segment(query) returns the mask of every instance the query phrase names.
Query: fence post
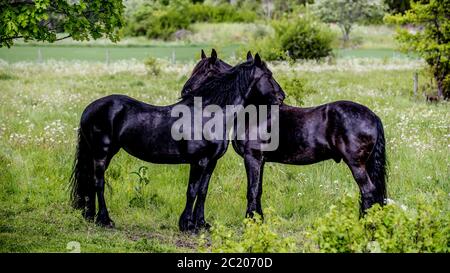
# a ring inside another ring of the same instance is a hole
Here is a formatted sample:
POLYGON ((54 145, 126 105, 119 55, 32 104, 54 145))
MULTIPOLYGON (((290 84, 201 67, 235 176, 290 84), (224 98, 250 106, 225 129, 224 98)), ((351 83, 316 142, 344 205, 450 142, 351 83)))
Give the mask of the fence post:
POLYGON ((174 50, 172 50, 172 63, 175 64, 176 62, 176 55, 174 50))
POLYGON ((414 97, 417 97, 418 91, 418 72, 416 72, 418 71, 414 72, 413 76, 414 86, 413 93, 414 91, 414 97))
POLYGON ((106 53, 106 65, 109 65, 110 61, 110 55, 109 48, 107 48, 106 53))
POLYGON ((42 62, 42 55, 41 50, 42 49, 38 48, 38 53, 37 62, 40 63, 42 62))

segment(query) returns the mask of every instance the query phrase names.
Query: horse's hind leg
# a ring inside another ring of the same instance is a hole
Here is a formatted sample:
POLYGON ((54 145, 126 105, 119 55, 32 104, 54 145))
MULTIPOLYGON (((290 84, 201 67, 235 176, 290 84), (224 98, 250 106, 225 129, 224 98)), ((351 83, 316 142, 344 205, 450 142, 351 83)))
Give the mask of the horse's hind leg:
MULTIPOLYGON (((105 178, 105 172, 108 166, 111 159, 117 151, 115 148, 113 151, 110 141, 108 137, 104 136, 102 139, 102 145, 96 146, 94 153, 94 171, 95 191, 97 195, 98 203, 98 211, 96 219, 96 224, 106 227, 114 227, 114 222, 110 219, 105 200, 104 196, 105 178)), ((93 205, 95 206, 95 201, 93 201, 93 205)))
MULTIPOLYGON (((113 149, 110 147, 108 148, 104 148, 101 153, 97 153, 96 157, 93 161, 94 168, 93 179, 94 183, 91 183, 87 186, 88 190, 86 201, 86 207, 83 215, 87 221, 93 221, 95 217, 96 213, 96 195, 98 192, 99 187, 103 187, 103 192, 105 183, 104 178, 104 174, 109 165, 111 158, 117 153, 118 149, 113 149), (104 154, 106 154, 106 161, 104 161, 104 154)), ((97 223, 104 222, 108 222, 101 220, 97 216, 97 223)), ((99 198, 99 204, 100 200, 99 198)), ((100 203, 99 207, 100 208, 100 203)))
POLYGON ((359 186, 361 197, 361 212, 363 213, 375 203, 376 203, 376 187, 372 182, 370 178, 366 169, 365 165, 361 164, 353 163, 348 164, 350 168, 354 178, 359 186))
POLYGON ((83 213, 84 218, 89 221, 93 221, 95 217, 96 201, 95 197, 96 193, 95 185, 92 183, 88 185, 88 191, 86 201, 86 207, 84 212, 83 213))
POLYGON ((351 129, 347 130, 354 133, 345 135, 337 144, 338 151, 350 169, 354 178, 357 183, 360 190, 361 198, 361 213, 364 214, 368 208, 370 208, 376 201, 377 193, 377 189, 370 177, 367 168, 367 163, 375 143, 376 138, 371 134, 359 132, 355 129, 351 129))

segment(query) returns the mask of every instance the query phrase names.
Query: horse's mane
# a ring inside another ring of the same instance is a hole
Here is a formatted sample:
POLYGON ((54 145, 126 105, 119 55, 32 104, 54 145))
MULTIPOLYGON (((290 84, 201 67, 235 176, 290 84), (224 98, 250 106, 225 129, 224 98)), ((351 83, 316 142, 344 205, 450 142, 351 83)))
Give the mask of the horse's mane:
POLYGON ((201 87, 183 95, 182 95, 181 99, 185 101, 193 101, 193 97, 202 97, 203 102, 206 104, 215 104, 222 107, 233 103, 237 97, 242 95, 246 90, 242 90, 248 88, 252 71, 254 67, 253 62, 247 61, 225 71, 221 71, 214 74, 203 83, 201 87))
POLYGON ((206 65, 210 62, 209 61, 206 57, 204 60, 203 58, 200 62, 199 61, 196 65, 193 70, 191 74, 191 76, 195 74, 197 71, 201 69, 204 70, 206 65))

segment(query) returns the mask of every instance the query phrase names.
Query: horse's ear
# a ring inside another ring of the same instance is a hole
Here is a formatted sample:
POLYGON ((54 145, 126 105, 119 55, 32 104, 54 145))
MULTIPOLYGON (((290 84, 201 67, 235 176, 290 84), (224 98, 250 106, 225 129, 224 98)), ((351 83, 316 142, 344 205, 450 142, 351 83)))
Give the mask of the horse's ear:
POLYGON ((247 61, 252 61, 253 59, 253 57, 251 51, 248 51, 247 56, 247 61))
POLYGON ((254 60, 254 64, 259 67, 262 65, 262 61, 260 57, 259 53, 256 53, 254 60))
POLYGON ((206 55, 203 49, 201 51, 201 59, 205 59, 206 57, 206 55))
POLYGON ((213 48, 211 52, 210 62, 213 63, 217 60, 217 53, 215 49, 213 48))

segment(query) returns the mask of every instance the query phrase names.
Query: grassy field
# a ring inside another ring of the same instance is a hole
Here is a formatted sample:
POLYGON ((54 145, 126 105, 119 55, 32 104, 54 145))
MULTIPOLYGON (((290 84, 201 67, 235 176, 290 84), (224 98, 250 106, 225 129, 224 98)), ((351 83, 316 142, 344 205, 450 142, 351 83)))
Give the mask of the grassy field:
MULTIPOLYGON (((67 45, 65 46, 20 46, 9 49, 5 48, 0 48, 0 59, 10 62, 31 61, 56 60, 81 60, 97 62, 102 62, 132 59, 141 60, 151 56, 157 58, 172 60, 174 55, 177 62, 185 62, 194 61, 199 55, 201 49, 208 49, 212 46, 206 45, 189 45, 167 46, 133 46, 129 47, 115 46, 93 46, 89 47, 83 46, 73 46, 67 45)), ((335 49, 334 54, 339 58, 406 58, 407 56, 392 49, 380 48, 382 49, 335 49)), ((220 48, 221 56, 227 58, 235 55, 239 45, 231 45, 220 48)))
MULTIPOLYGON (((4 48, 0 49, 0 58, 9 62, 46 60, 50 59, 57 60, 82 60, 98 62, 100 61, 107 62, 107 60, 112 61, 131 59, 143 60, 148 57, 152 57, 170 60, 174 57, 176 61, 181 62, 191 61, 195 58, 199 56, 201 49, 210 47, 207 45, 185 45, 163 46, 134 46, 130 47, 118 46, 79 46, 66 45, 62 46, 20 46, 9 49, 4 48)), ((227 57, 231 56, 238 46, 236 45, 232 45, 221 48, 222 55, 227 57)))
MULTIPOLYGON (((192 32, 182 40, 166 42, 155 40, 149 41, 142 37, 134 38, 125 38, 117 44, 103 39, 86 42, 79 42, 68 39, 53 44, 35 43, 25 43, 18 41, 17 46, 10 48, 0 48, 0 59, 10 62, 29 61, 62 60, 82 60, 100 62, 134 59, 141 60, 150 56, 153 57, 172 60, 173 55, 178 62, 185 62, 194 61, 199 55, 201 49, 208 50, 213 47, 219 51, 222 58, 232 57, 243 48, 248 51, 246 45, 250 38, 256 35, 262 36, 269 35, 273 32, 269 26, 260 24, 225 23, 215 24, 198 23, 193 25, 192 32)), ((334 53, 337 58, 377 58, 381 59, 398 58, 406 58, 407 56, 397 51, 395 42, 393 38, 393 29, 383 26, 356 26, 352 34, 352 42, 351 47, 344 49, 340 48, 340 42, 338 38, 334 43, 334 53)), ((330 27, 336 34, 336 38, 340 37, 340 30, 335 26, 330 27)))
MULTIPOLYGON (((113 61, 108 65, 103 62, 59 61, 0 63, 0 252, 65 252, 67 244, 72 241, 80 242, 82 252, 149 252, 198 251, 198 236, 179 233, 177 223, 184 206, 188 172, 188 165, 156 165, 140 161, 121 151, 113 160, 107 172, 109 187, 106 194, 111 216, 117 225, 115 229, 104 229, 84 221, 79 212, 71 209, 68 202, 68 183, 75 150, 76 131, 81 113, 88 103, 97 98, 114 93, 125 94, 152 104, 163 105, 175 102, 193 64, 162 64, 162 75, 148 76, 142 61, 113 61), (139 178, 133 173, 142 166, 148 167, 149 184, 143 189, 146 203, 137 207, 129 203, 136 195, 134 188, 139 178)), ((335 64, 304 63, 271 65, 275 78, 299 78, 315 92, 304 98, 304 106, 311 106, 342 99, 352 100, 366 105, 381 117, 386 133, 388 158, 390 162, 388 190, 390 199, 407 207, 414 207, 418 198, 431 201, 439 198, 442 205, 439 209, 450 216, 450 123, 450 106, 447 102, 431 105, 412 97, 412 73, 417 70, 422 74, 422 63, 409 60, 338 59, 335 64)), ((334 205, 349 194, 356 198, 358 189, 346 165, 328 161, 309 166, 266 165, 263 201, 264 208, 271 207, 283 221, 276 232, 295 239, 296 251, 303 251, 305 238, 303 234, 334 205)), ((220 223, 237 231, 241 230, 246 206, 246 182, 243 162, 231 148, 219 162, 213 175, 206 204, 206 219, 214 225, 220 223)), ((294 90, 286 90, 288 103, 295 104, 298 96, 294 90)))

